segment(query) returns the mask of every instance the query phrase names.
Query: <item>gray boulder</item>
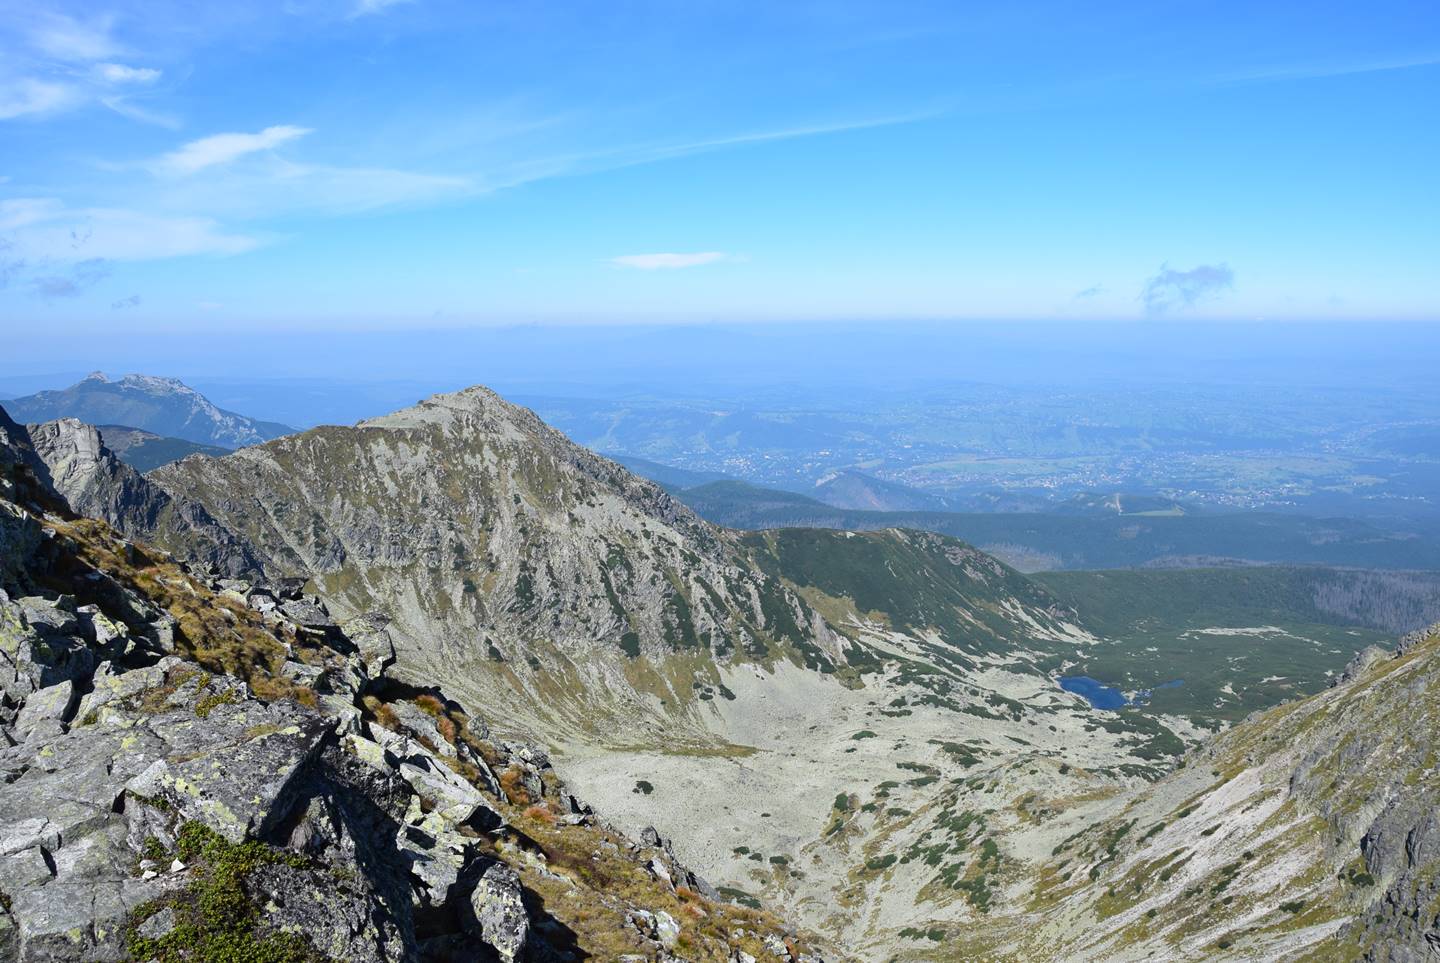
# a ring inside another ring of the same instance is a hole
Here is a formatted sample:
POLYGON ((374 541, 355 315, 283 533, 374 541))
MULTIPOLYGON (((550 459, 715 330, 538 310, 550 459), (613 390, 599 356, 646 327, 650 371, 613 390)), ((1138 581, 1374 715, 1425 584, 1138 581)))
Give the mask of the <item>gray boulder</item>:
POLYGON ((484 944, 494 950, 505 963, 511 963, 520 958, 529 937, 530 920, 523 901, 523 892, 516 871, 497 861, 486 868, 477 881, 469 902, 471 912, 463 920, 466 928, 484 944))

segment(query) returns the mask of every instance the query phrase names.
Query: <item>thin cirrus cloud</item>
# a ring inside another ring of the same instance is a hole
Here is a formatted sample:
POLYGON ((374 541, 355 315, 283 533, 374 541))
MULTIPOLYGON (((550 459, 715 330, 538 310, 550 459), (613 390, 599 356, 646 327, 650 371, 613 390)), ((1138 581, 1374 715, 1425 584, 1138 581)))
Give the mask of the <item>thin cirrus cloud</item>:
POLYGON ((97 61, 124 53, 124 47, 111 37, 112 17, 100 17, 87 21, 54 12, 43 12, 33 17, 26 31, 30 45, 51 58, 73 62, 97 61))
POLYGON ((1139 296, 1148 315, 1158 316, 1173 310, 1191 307, 1203 301, 1212 299, 1233 288, 1235 272, 1226 264, 1201 264, 1189 270, 1175 270, 1166 263, 1162 265, 1158 273, 1147 280, 1139 296))
POLYGON ((14 198, 0 201, 0 230, 8 235, 11 257, 36 263, 137 260, 206 254, 223 255, 243 253, 262 244, 260 238, 228 231, 212 218, 193 216, 172 216, 111 207, 70 208, 56 198, 14 198))
POLYGON ((43 115, 69 108, 83 99, 77 89, 72 85, 33 78, 21 78, 7 85, 0 86, 0 121, 30 115, 43 115))
POLYGON ((153 166, 154 171, 186 176, 211 167, 227 164, 247 155, 268 150, 311 133, 311 129, 290 125, 275 125, 256 133, 221 133, 186 143, 178 149, 159 158, 153 166))
POLYGON ((7 25, 20 38, 18 44, 0 48, 0 61, 9 67, 0 83, 0 121, 24 117, 41 118, 98 103, 133 120, 176 127, 175 119, 131 103, 129 95, 154 85, 163 75, 159 69, 120 62, 132 52, 112 35, 115 19, 108 16, 85 19, 29 6, 14 12, 7 25))
POLYGON ((93 65, 92 74, 99 80, 111 85, 146 85, 155 83, 161 76, 162 71, 152 68, 134 67, 120 63, 106 62, 93 65))
POLYGON ((412 2, 412 0, 357 0, 350 14, 352 18, 365 16, 379 13, 389 8, 405 3, 412 2))
POLYGON ((723 252, 710 251, 689 253, 659 253, 626 255, 610 258, 610 263, 620 267, 643 270, 663 270, 680 269, 705 265, 727 260, 729 256, 723 252))
POLYGON ((1224 75, 1217 79, 1222 83, 1318 79, 1422 68, 1440 65, 1440 52, 1433 51, 1419 55, 1380 60, 1293 64, 1266 67, 1224 75))

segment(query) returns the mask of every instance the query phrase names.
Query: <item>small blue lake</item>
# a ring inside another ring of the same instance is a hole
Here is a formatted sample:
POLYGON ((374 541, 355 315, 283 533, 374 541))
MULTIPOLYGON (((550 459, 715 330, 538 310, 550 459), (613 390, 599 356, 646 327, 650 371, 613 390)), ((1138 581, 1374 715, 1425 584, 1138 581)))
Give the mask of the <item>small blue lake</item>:
MULTIPOLYGON (((1133 700, 1126 697, 1122 691, 1086 676, 1062 677, 1059 682, 1062 689, 1082 695, 1094 708, 1110 710, 1119 709, 1129 705, 1140 705, 1148 701, 1152 690, 1140 690, 1133 700)), ((1173 688, 1181 685, 1184 680, 1177 679, 1160 684, 1155 688, 1173 688)))
POLYGON ((1064 690, 1082 695, 1093 707, 1101 709, 1118 709, 1128 704, 1128 699, 1121 691, 1086 676, 1062 677, 1058 682, 1064 690))

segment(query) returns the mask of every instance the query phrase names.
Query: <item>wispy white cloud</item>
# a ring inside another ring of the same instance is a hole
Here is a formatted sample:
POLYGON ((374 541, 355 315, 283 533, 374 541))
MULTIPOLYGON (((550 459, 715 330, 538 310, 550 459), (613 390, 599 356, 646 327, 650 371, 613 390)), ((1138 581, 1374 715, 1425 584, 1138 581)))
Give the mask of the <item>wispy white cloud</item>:
POLYGON ((174 216, 127 209, 105 207, 69 208, 56 198, 17 198, 0 201, 0 231, 5 231, 15 256, 37 262, 78 262, 104 260, 142 260, 202 254, 238 254, 261 245, 262 238, 230 232, 213 219, 194 216, 174 216))
POLYGON ((144 123, 173 130, 182 126, 180 119, 172 114, 154 110, 136 103, 132 98, 125 96, 108 96, 100 98, 100 103, 108 109, 124 117, 144 123))
POLYGON ((1275 80, 1291 80, 1314 79, 1440 66, 1440 52, 1432 52, 1409 57, 1402 57, 1383 60, 1311 63, 1271 66, 1224 75, 1217 79, 1223 83, 1238 83, 1275 80))
POLYGON ((136 67, 118 63, 106 62, 94 64, 91 69, 92 76, 105 83, 116 85, 148 85, 158 81, 162 74, 160 70, 152 68, 136 67))
POLYGON ((269 127, 257 133, 221 133, 193 141, 158 159, 152 168, 158 172, 183 175, 192 174, 206 168, 227 164, 246 155, 268 150, 310 133, 311 129, 290 125, 279 125, 269 127))
POLYGON ((819 124, 802 125, 753 131, 719 137, 646 144, 635 144, 530 160, 517 167, 513 176, 496 186, 511 186, 539 180, 650 164, 710 152, 753 145, 921 122, 943 116, 944 110, 925 111, 819 124))
POLYGON ((805 125, 751 132, 655 148, 653 160, 726 148, 893 126, 934 119, 942 115, 943 111, 924 111, 912 113, 883 116, 823 124, 805 125))
POLYGON ((244 163, 214 167, 193 176, 161 179, 151 202, 166 210, 197 212, 220 218, 261 219, 302 213, 329 216, 353 214, 387 208, 428 204, 481 193, 474 181, 467 177, 383 168, 368 168, 299 163, 272 154, 244 163))
POLYGON ((99 17, 84 21, 61 13, 46 11, 32 15, 25 31, 31 44, 47 56, 70 62, 84 62, 108 59, 124 53, 126 49, 112 37, 113 18, 108 16, 99 17))
POLYGON ((0 120, 11 119, 28 115, 45 115, 69 108, 85 99, 83 92, 73 84, 26 77, 0 84, 0 120))
POLYGON ((389 8, 406 3, 413 2, 413 0, 357 0, 352 9, 350 17, 360 17, 379 13, 389 8))
POLYGON ((1211 265, 1201 264, 1190 270, 1176 270, 1163 263, 1158 273, 1147 280, 1140 297, 1148 314, 1158 316, 1176 308, 1187 308, 1203 301, 1213 299, 1234 286, 1234 271, 1225 263, 1211 265))
POLYGON ((113 18, 103 17, 86 20, 42 9, 23 6, 5 25, 16 39, 0 50, 0 120, 46 116, 99 104, 134 120, 174 127, 175 119, 135 104, 129 94, 154 87, 164 73, 158 68, 134 65, 114 59, 130 51, 112 36, 113 18))
POLYGON ((657 270, 678 269, 705 265, 727 260, 729 256, 722 252, 713 252, 689 253, 658 253, 617 256, 610 259, 610 263, 623 267, 645 270, 657 270))

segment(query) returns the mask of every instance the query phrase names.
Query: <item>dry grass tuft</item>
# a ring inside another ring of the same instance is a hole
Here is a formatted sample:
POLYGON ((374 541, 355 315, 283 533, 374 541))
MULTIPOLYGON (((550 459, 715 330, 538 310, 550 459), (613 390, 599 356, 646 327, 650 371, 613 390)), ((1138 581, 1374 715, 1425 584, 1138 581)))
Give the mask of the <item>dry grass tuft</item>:
POLYGON ((523 807, 529 805, 532 801, 523 784, 524 773, 518 766, 512 765, 499 774, 498 779, 502 792, 507 801, 513 805, 523 807))
POLYGON ((366 695, 361 699, 364 708, 374 722, 387 729, 396 732, 400 731, 401 727, 398 717, 391 706, 373 695, 366 695))
POLYGON ((542 803, 529 805, 524 811, 524 815, 528 818, 552 827, 556 822, 558 818, 548 804, 542 803))
POLYGON ((442 701, 433 695, 427 693, 419 695, 414 699, 414 703, 426 713, 437 719, 446 716, 446 710, 442 701))

